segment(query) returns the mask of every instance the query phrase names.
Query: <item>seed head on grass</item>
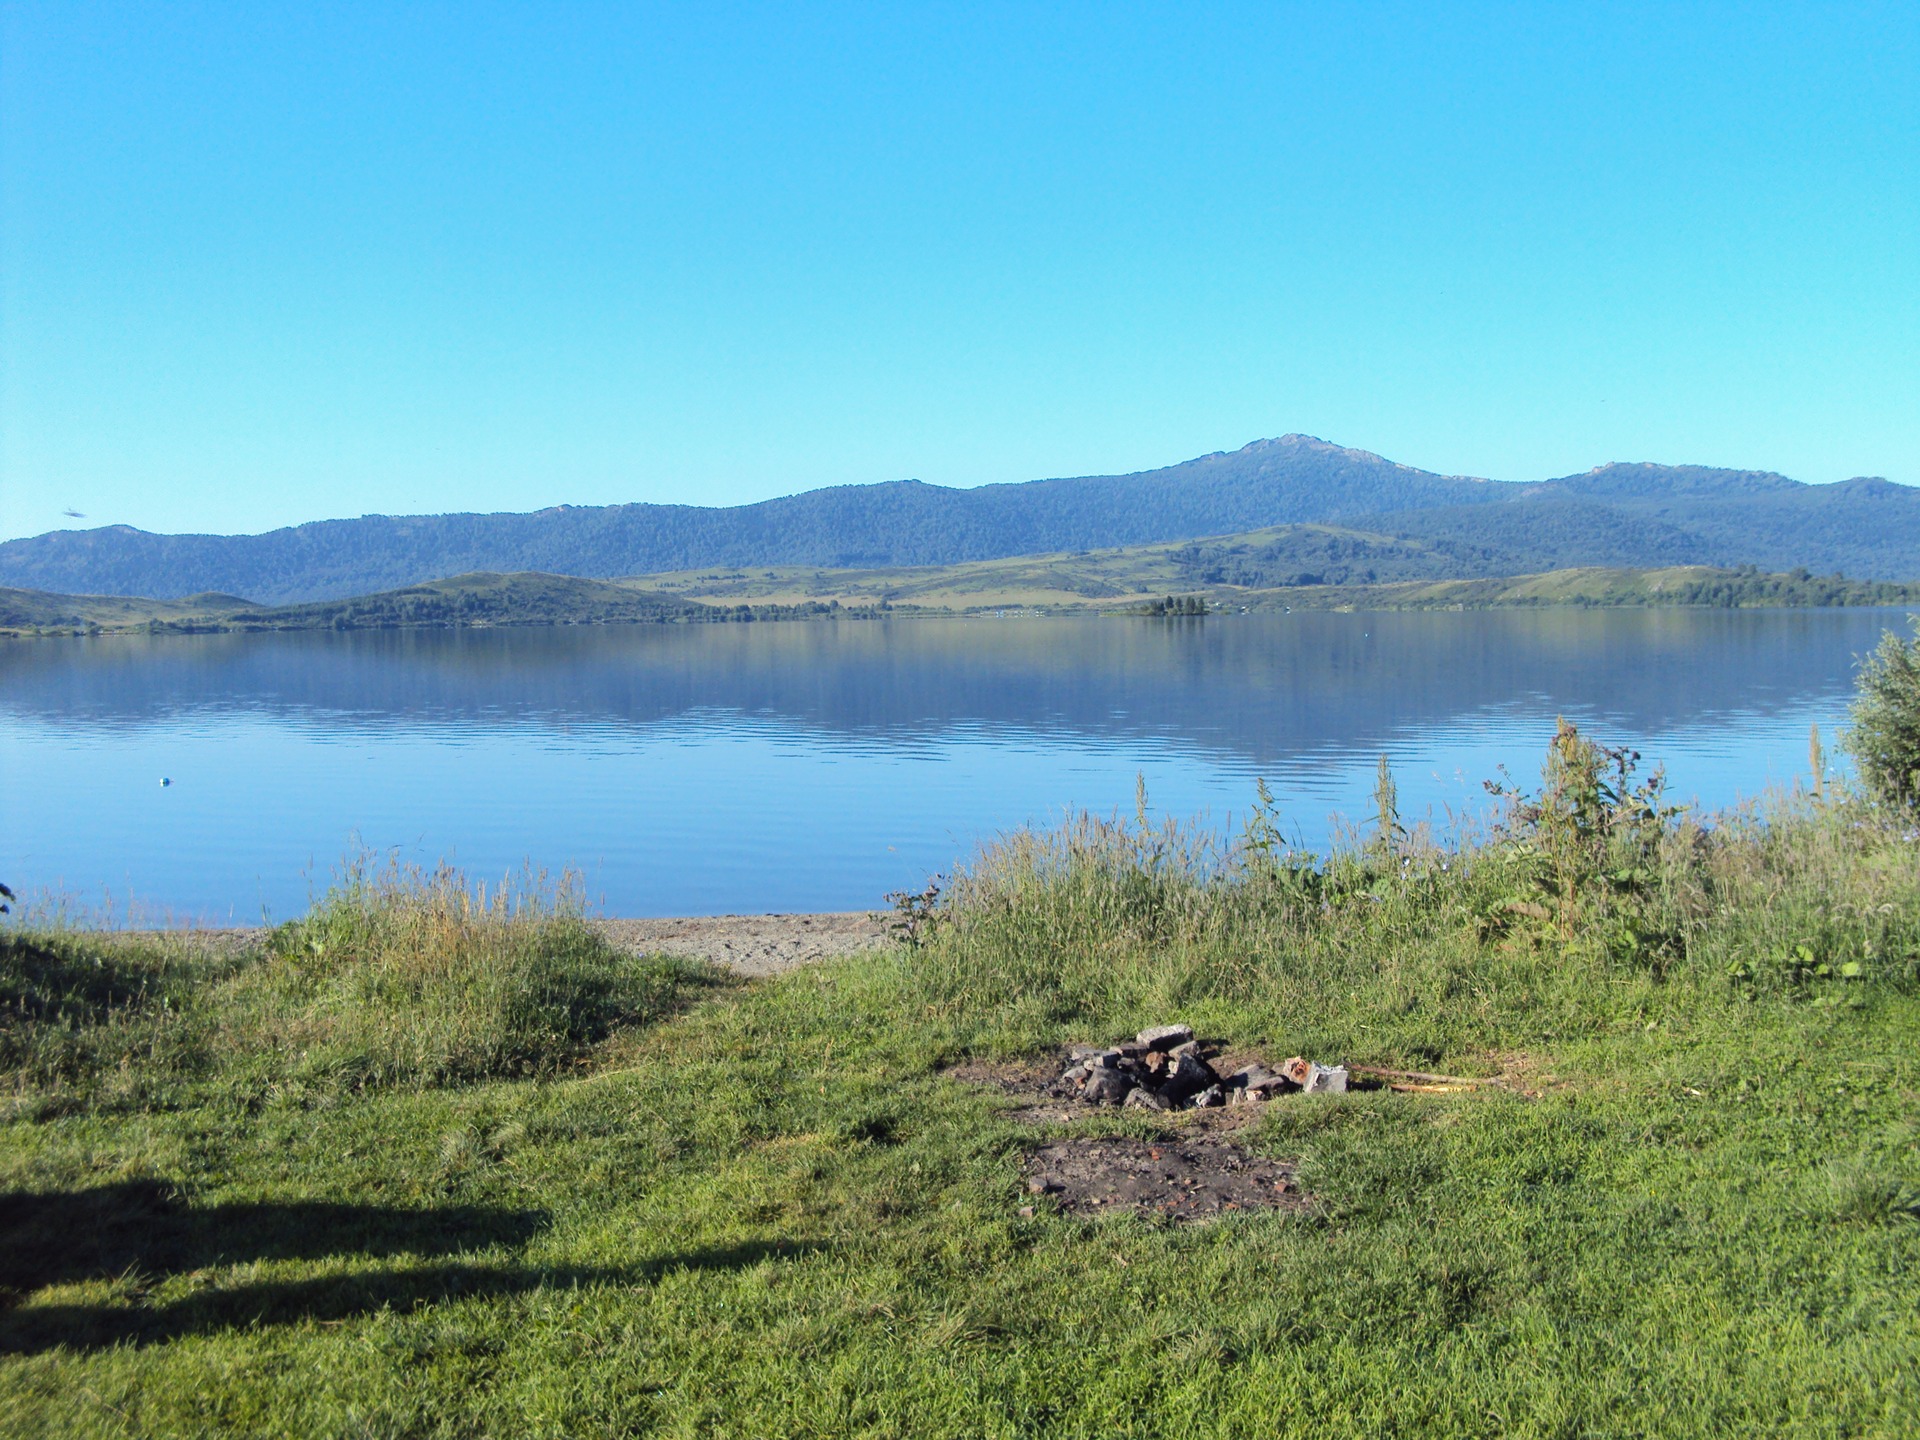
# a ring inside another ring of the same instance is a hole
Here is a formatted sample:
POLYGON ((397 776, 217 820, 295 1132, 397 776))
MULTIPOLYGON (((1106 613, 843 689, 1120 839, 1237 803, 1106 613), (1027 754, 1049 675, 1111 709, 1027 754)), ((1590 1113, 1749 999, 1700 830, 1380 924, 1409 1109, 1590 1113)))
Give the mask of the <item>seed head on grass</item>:
POLYGON ((487 1077, 549 1073, 604 1037, 614 1023, 646 1013, 653 995, 647 968, 617 953, 586 924, 577 876, 531 874, 495 885, 475 884, 444 863, 431 870, 360 856, 350 859, 333 888, 302 918, 273 932, 264 962, 249 977, 286 1050, 300 1054, 314 1075, 331 1075, 344 1087, 459 1083, 487 1077))
POLYGON ((677 961, 631 957, 615 949, 586 922, 577 877, 533 874, 493 886, 475 885, 447 865, 425 870, 361 856, 346 862, 335 885, 302 916, 241 953, 196 951, 185 937, 141 937, 67 928, 0 938, 0 1076, 32 1114, 99 1105, 146 1108, 210 1089, 248 1106, 319 1104, 345 1093, 384 1088, 424 1088, 556 1073, 583 1062, 614 1031, 664 1018, 711 982, 703 970, 677 961))

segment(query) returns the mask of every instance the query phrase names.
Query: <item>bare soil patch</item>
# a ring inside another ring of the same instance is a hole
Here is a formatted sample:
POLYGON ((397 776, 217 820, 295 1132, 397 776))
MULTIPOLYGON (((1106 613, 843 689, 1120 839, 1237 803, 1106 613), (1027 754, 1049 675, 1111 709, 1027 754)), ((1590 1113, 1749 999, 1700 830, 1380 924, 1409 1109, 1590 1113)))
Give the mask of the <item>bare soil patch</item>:
MULTIPOLYGON (((1010 1096, 1043 1096, 1048 1094, 1050 1085, 1057 1077, 1059 1064, 1050 1060, 1027 1060, 1004 1062, 969 1060, 953 1066, 943 1072, 947 1077, 960 1083, 995 1090, 1010 1096)), ((1057 1111, 1058 1105, 1045 1108, 1057 1111)))
MULTIPOLYGON (((1142 1032, 1139 1040, 1114 1047, 1075 1046, 1063 1056, 1003 1062, 967 1061, 945 1072, 957 1082, 995 1091, 1018 1103, 1008 1112, 1017 1122, 1055 1134, 1028 1152, 1022 1165, 1030 1201, 1020 1213, 1030 1216, 1042 1210, 1084 1215, 1124 1212, 1154 1214, 1176 1222, 1208 1221, 1232 1212, 1306 1207, 1291 1162, 1254 1155, 1224 1134, 1257 1119, 1271 1096, 1300 1088, 1246 1056, 1231 1073, 1241 1092, 1235 1101, 1199 1099, 1222 1078, 1208 1060, 1219 1048, 1195 1041, 1186 1026, 1168 1026, 1142 1032), (1158 1136, 1060 1135, 1061 1128, 1111 1115, 1117 1108, 1152 1114, 1158 1136), (1126 1104, 1121 1094, 1095 1100, 1088 1093, 1093 1081, 1118 1079, 1123 1073, 1137 1081, 1132 1088, 1157 1097, 1153 1104, 1126 1104), (1198 1067, 1185 1086, 1191 1093, 1180 1104, 1183 1066, 1198 1067)), ((1292 1103, 1317 1103, 1318 1097, 1304 1096, 1292 1103)))
POLYGON ((1031 1152, 1026 1165, 1028 1193, 1066 1214, 1099 1214, 1131 1209, 1183 1221, 1210 1219, 1230 1212, 1280 1208, 1303 1209, 1307 1202, 1297 1189, 1294 1165, 1249 1154, 1228 1139, 1194 1136, 1149 1140, 1118 1137, 1077 1137, 1050 1142, 1031 1152))

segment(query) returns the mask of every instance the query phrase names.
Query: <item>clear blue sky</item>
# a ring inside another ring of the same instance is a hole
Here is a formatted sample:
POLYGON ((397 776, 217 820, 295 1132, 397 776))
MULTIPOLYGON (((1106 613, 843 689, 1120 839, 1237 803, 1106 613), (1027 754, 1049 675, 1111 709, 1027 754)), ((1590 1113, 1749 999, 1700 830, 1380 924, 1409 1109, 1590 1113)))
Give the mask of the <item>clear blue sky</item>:
POLYGON ((1526 480, 1631 458, 1766 467, 1820 482, 1865 472, 1920 482, 1920 5, 1297 5, 135 5, 4 4, 0 58, 0 535, 120 522, 161 530, 247 531, 328 516, 644 500, 733 503, 829 484, 910 477, 954 485, 1143 468, 1297 429, 1432 469, 1526 480))

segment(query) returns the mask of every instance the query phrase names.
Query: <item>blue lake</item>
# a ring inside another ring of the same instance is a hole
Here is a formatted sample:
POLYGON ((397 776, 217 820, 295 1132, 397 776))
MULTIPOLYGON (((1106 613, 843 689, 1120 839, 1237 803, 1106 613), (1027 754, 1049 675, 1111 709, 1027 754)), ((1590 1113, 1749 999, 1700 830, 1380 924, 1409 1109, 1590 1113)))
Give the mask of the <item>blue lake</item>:
POLYGON ((1140 775, 1156 811, 1237 827, 1262 776, 1303 843, 1323 849, 1342 817, 1365 820, 1378 755, 1391 757, 1406 818, 1480 813, 1497 766, 1531 785, 1558 714, 1667 768, 1673 794, 1716 808, 1806 775, 1808 728, 1817 722, 1833 751, 1860 656, 1908 617, 1893 610, 1705 612, 1668 610, 1232 616, 1180 621, 1118 616, 0 641, 0 879, 147 921, 250 923, 297 914, 355 843, 425 864, 448 858, 477 879, 532 866, 582 871, 589 896, 609 914, 652 915, 867 908, 954 865, 996 832, 1081 809, 1131 812, 1140 775))

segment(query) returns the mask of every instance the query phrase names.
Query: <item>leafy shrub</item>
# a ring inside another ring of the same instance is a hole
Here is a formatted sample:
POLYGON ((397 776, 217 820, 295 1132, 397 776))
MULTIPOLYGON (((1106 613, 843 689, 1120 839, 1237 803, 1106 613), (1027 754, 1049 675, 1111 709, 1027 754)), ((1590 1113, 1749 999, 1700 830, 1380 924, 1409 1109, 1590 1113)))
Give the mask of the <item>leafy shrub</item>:
POLYGON ((1920 622, 1917 618, 1915 639, 1904 641, 1893 632, 1886 633, 1861 668, 1845 747, 1855 759, 1863 785, 1873 797, 1906 810, 1920 804, 1920 622))
POLYGON ((1487 790, 1507 806, 1491 848, 1516 886, 1503 905, 1504 918, 1549 921, 1561 941, 1595 941, 1624 959, 1677 949, 1672 881, 1689 869, 1688 841, 1674 832, 1681 810, 1665 802, 1663 770, 1636 779, 1639 752, 1594 743, 1562 717, 1542 768, 1542 789, 1533 796, 1504 781, 1487 783, 1487 790))

